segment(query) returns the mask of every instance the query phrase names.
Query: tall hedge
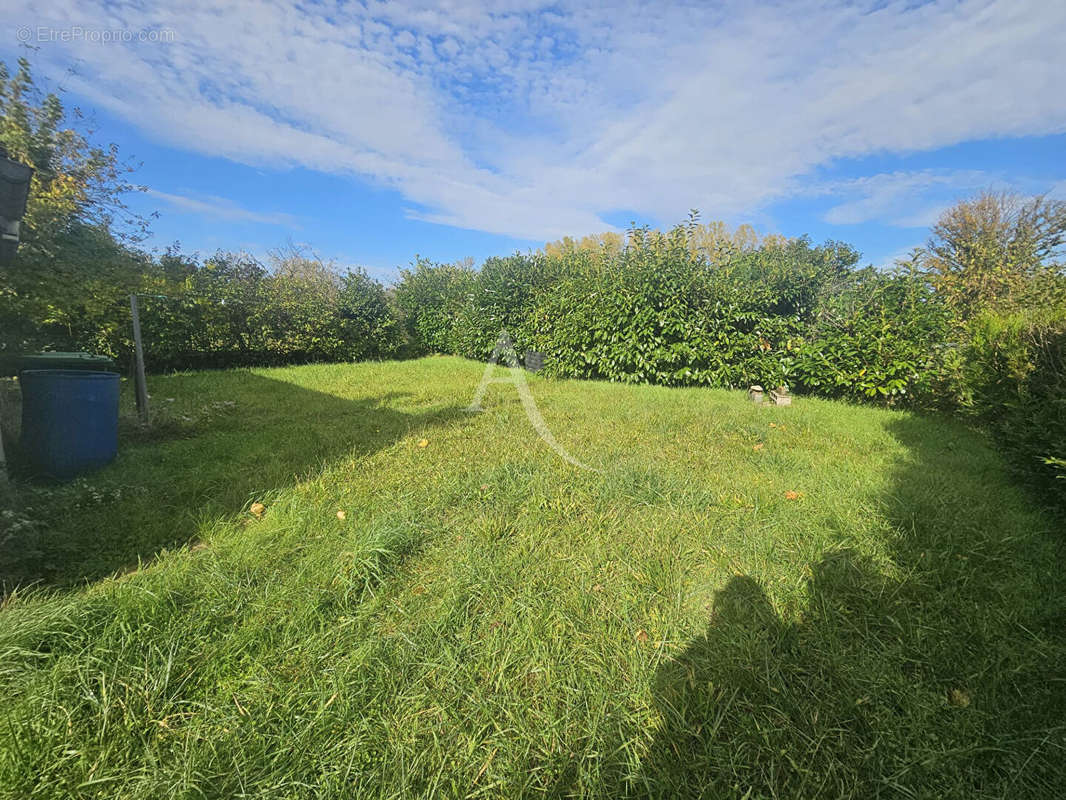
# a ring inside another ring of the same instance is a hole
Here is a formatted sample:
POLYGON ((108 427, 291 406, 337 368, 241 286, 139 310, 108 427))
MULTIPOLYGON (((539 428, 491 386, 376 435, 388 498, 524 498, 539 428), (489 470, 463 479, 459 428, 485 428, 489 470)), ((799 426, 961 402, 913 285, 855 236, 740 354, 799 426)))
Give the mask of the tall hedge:
POLYGON ((566 267, 564 259, 546 257, 542 252, 489 258, 483 264, 470 287, 457 321, 455 344, 457 353, 466 357, 484 360, 490 355, 502 331, 506 330, 519 353, 531 348, 526 323, 534 307, 538 294, 551 292, 561 278, 566 267))
POLYGON ((869 268, 849 273, 821 297, 814 319, 805 333, 794 363, 794 378, 798 388, 828 397, 926 407, 942 407, 953 405, 951 378, 957 357, 948 307, 923 277, 912 271, 888 273, 869 268))
POLYGON ((853 250, 833 243, 823 248, 812 247, 806 239, 741 254, 722 262, 711 262, 692 242, 684 225, 664 234, 635 230, 622 252, 571 256, 568 270, 556 270, 564 276, 539 294, 527 318, 527 337, 533 348, 546 352, 549 373, 564 376, 677 385, 745 386, 756 382, 776 385, 791 380, 795 357, 822 290, 848 271, 856 257, 853 250))
POLYGON ((1013 457, 1016 464, 1038 479, 1066 510, 1066 307, 1004 314, 985 312, 971 321, 964 360, 962 401, 964 408, 990 427, 1000 443, 1013 457))
MULTIPOLYGON (((340 273, 314 260, 291 260, 281 267, 270 271, 252 257, 220 252, 201 264, 188 260, 166 260, 152 280, 145 280, 140 290, 141 323, 146 363, 150 371, 353 360, 395 357, 401 349, 403 335, 384 288, 360 269, 340 273)), ((74 349, 87 348, 114 356, 125 366, 132 351, 128 298, 124 296, 107 311, 115 320, 113 335, 90 343, 74 342, 74 349)))
POLYGON ((471 266, 464 264, 440 264, 419 257, 412 268, 401 270, 399 280, 393 290, 394 304, 407 337, 411 354, 416 355, 431 353, 456 353, 460 352, 459 321, 476 283, 476 273, 471 266))

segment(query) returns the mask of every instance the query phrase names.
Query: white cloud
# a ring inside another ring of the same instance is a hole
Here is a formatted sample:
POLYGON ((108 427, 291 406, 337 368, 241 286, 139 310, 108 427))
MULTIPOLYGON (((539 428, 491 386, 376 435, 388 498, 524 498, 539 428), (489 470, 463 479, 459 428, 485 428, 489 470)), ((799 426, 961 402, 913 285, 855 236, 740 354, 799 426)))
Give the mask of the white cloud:
POLYGON ((167 193, 148 188, 146 194, 164 202, 181 211, 202 215, 214 219, 259 223, 297 228, 298 222, 295 216, 282 212, 257 212, 242 207, 224 198, 214 196, 194 197, 167 193))
POLYGON ((830 208, 822 217, 831 224, 857 224, 875 220, 899 227, 927 228, 958 198, 992 186, 997 182, 995 176, 979 170, 925 170, 921 171, 884 173, 854 179, 832 182, 810 192, 845 197, 844 201, 830 208))
MULTIPOLYGON (((57 75, 76 57, 80 73, 63 79, 65 86, 169 144, 245 163, 273 167, 295 166, 364 177, 397 189, 415 205, 411 215, 449 225, 540 239, 604 229, 603 215, 623 209, 670 223, 694 206, 715 217, 747 213, 795 190, 804 177, 837 159, 887 152, 913 152, 980 138, 1066 132, 1061 76, 1066 68, 1066 4, 1034 0, 937 0, 917 6, 897 0, 809 1, 758 7, 735 0, 720 5, 651 3, 591 4, 506 0, 490 10, 475 0, 300 4, 245 2, 107 6, 100 0, 42 0, 31 14, 16 5, 5 16, 18 25, 173 30, 173 43, 45 45, 39 53, 57 75)), ((878 212, 874 192, 862 206, 836 211, 847 219, 878 212)))
POLYGON ((827 195, 841 198, 841 202, 829 208, 822 216, 824 221, 839 225, 857 224, 874 221, 902 228, 928 228, 938 220, 942 213, 960 200, 985 190, 1016 192, 1023 195, 1048 194, 1053 197, 1066 190, 1066 180, 1051 184, 1029 176, 1003 176, 995 172, 979 170, 928 169, 885 173, 807 186, 805 193, 811 195, 827 195))

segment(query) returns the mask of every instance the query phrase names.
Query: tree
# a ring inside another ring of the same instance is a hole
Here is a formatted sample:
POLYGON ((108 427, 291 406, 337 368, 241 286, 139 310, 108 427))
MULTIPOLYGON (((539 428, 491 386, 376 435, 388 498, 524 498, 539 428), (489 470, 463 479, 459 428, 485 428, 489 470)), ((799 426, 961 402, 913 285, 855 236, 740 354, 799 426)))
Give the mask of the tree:
MULTIPOLYGON (((785 247, 790 240, 786 237, 776 234, 760 235, 752 226, 745 224, 732 229, 723 221, 698 222, 698 213, 694 210, 686 227, 687 241, 695 253, 702 255, 711 263, 721 263, 733 257, 753 252, 762 248, 770 249, 785 247)), ((566 257, 581 253, 600 253, 606 256, 617 256, 628 245, 633 244, 631 235, 609 232, 584 236, 578 239, 567 237, 548 243, 544 246, 544 254, 554 257, 566 257)))
POLYGON ((689 240, 692 246, 712 264, 719 264, 736 257, 762 250, 782 249, 791 241, 786 237, 776 234, 760 235, 751 225, 743 224, 732 230, 723 221, 711 221, 701 224, 696 221, 698 216, 694 210, 689 230, 689 240))
POLYGON ((943 213, 933 228, 925 249, 918 254, 918 261, 961 321, 969 320, 983 309, 1009 307, 1016 304, 1033 282, 1063 273, 1064 244, 1066 240, 1066 202, 1049 199, 1046 195, 1028 198, 1013 193, 985 191, 973 199, 961 201, 943 213))
POLYGON ((555 257, 570 256, 577 252, 605 252, 615 256, 622 251, 625 241, 623 235, 616 232, 605 232, 597 234, 592 234, 576 239, 568 236, 556 241, 545 243, 544 250, 546 255, 555 257))
POLYGON ((146 234, 147 220, 129 212, 122 197, 138 188, 125 179, 131 168, 119 160, 116 146, 101 147, 90 143, 85 134, 77 130, 56 94, 42 95, 35 86, 28 61, 20 57, 14 76, 0 61, 0 142, 10 157, 34 167, 26 213, 22 221, 20 249, 12 266, 0 271, 0 349, 13 350, 43 346, 106 349, 119 323, 123 297, 140 286, 151 261, 131 247, 146 234))

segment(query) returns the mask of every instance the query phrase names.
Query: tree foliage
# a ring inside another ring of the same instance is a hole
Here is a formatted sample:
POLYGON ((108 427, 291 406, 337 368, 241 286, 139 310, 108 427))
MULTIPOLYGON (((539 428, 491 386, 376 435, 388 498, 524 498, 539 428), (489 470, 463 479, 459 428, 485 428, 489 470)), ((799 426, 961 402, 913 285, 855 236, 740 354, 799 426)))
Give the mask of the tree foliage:
POLYGON ((27 209, 21 225, 21 245, 14 264, 0 271, 0 349, 9 351, 37 347, 68 347, 72 341, 93 340, 116 326, 108 314, 119 299, 141 284, 145 271, 152 271, 146 257, 130 246, 143 234, 147 221, 129 212, 122 197, 138 188, 126 180, 131 168, 119 160, 116 147, 93 146, 55 94, 43 95, 35 86, 28 61, 20 58, 14 75, 0 62, 0 143, 10 157, 34 167, 27 209))
POLYGON ((938 290, 960 320, 965 321, 990 308, 1002 309, 1017 303, 1021 294, 1044 272, 1061 273, 1066 239, 1066 203, 1043 196, 1028 198, 1005 192, 983 192, 973 199, 961 201, 943 213, 933 228, 926 248, 918 254, 919 262, 930 275, 938 290))
MULTIPOLYGON (((686 226, 688 246, 711 261, 718 262, 735 255, 752 252, 761 248, 782 247, 788 243, 788 238, 777 234, 761 235, 751 225, 743 224, 732 230, 725 222, 717 221, 699 223, 695 215, 686 226)), ((601 253, 616 256, 620 254, 626 245, 629 234, 610 231, 577 238, 567 237, 545 244, 543 252, 550 257, 559 258, 573 257, 578 252, 601 253)))

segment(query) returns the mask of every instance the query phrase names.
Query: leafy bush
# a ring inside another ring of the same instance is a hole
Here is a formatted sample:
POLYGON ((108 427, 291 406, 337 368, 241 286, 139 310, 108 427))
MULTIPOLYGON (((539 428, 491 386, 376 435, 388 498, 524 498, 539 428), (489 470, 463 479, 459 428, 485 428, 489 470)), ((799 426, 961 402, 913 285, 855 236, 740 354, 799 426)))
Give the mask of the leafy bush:
POLYGON ((944 396, 954 352, 949 345, 950 313, 928 282, 914 271, 888 274, 869 268, 851 273, 822 297, 815 319, 806 335, 795 362, 795 377, 799 388, 831 397, 909 405, 932 406, 952 401, 944 396))
POLYGON ((853 250, 833 244, 813 249, 806 239, 738 254, 723 263, 711 263, 690 237, 689 226, 678 226, 666 234, 635 230, 619 254, 607 250, 563 253, 568 269, 558 270, 565 276, 540 293, 527 317, 526 337, 535 348, 548 354, 548 373, 565 376, 678 385, 744 386, 754 382, 779 383, 787 380, 804 325, 812 313, 821 288, 847 270, 856 259, 853 250))
MULTIPOLYGON (((164 284, 160 295, 146 295, 142 300, 141 324, 147 366, 152 370, 181 369, 351 360, 392 357, 398 352, 402 338, 383 287, 361 270, 339 274, 330 266, 314 259, 286 258, 271 272, 250 257, 219 252, 200 266, 186 261, 183 280, 164 284)), ((128 333, 114 347, 125 361, 132 346, 128 333)))
POLYGON ((399 356, 403 345, 403 334, 384 287, 361 269, 350 271, 342 278, 339 296, 340 333, 348 348, 347 357, 352 360, 391 358, 399 356))
POLYGON ((566 262, 562 259, 548 257, 540 253, 527 255, 515 254, 508 257, 487 259, 478 272, 457 321, 455 345, 457 354, 484 361, 491 354, 502 330, 506 330, 512 338, 516 351, 520 354, 529 348, 526 336, 526 323, 538 292, 549 292, 559 279, 566 262))
POLYGON ((1062 507, 1066 509, 1066 482, 1054 479, 1064 477, 1066 461, 1066 307, 1004 314, 986 312, 971 321, 964 363, 965 407, 993 430, 1000 443, 1024 470, 1034 476, 1062 507))
POLYGON ((476 274, 469 264, 440 264, 418 257, 412 269, 401 270, 400 280, 394 288, 393 299, 408 340, 409 350, 414 355, 429 353, 459 353, 458 330, 459 318, 475 286, 476 274))

